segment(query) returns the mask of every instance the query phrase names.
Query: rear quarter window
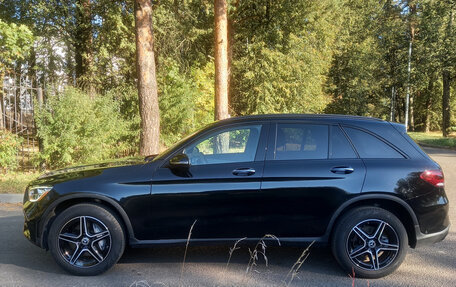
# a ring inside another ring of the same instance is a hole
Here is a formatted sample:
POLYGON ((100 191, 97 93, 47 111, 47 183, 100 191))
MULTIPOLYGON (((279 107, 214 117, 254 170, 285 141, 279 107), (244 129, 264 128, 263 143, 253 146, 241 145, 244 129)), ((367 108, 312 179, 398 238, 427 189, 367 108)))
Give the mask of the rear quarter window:
POLYGON ((344 129, 350 138, 357 151, 361 158, 404 158, 401 154, 392 147, 380 139, 366 132, 354 128, 344 127, 344 129))
POLYGON ((339 126, 332 126, 331 129, 330 145, 329 158, 332 159, 354 158, 358 158, 350 143, 339 126))

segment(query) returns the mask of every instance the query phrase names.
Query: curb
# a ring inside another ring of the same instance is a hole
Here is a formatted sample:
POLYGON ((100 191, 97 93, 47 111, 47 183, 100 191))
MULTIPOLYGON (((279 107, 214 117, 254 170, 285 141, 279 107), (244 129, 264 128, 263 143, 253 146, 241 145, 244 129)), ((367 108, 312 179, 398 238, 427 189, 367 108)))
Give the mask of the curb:
POLYGON ((22 203, 23 199, 23 194, 0 194, 0 203, 22 203))
POLYGON ((423 147, 434 148, 441 149, 445 149, 449 150, 456 151, 456 148, 455 147, 441 146, 434 145, 423 143, 422 143, 418 141, 419 146, 423 147))

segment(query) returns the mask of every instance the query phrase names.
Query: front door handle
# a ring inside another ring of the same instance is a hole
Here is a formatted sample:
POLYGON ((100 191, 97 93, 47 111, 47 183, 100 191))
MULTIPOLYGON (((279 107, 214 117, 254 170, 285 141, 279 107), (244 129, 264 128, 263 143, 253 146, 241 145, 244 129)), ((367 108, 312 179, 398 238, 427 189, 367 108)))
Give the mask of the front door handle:
POLYGON ((232 171, 233 175, 240 176, 249 176, 255 174, 255 169, 251 168, 239 168, 232 171))
POLYGON ((337 167, 333 167, 331 170, 332 173, 339 174, 349 174, 355 171, 354 170, 352 167, 344 166, 339 166, 337 167))

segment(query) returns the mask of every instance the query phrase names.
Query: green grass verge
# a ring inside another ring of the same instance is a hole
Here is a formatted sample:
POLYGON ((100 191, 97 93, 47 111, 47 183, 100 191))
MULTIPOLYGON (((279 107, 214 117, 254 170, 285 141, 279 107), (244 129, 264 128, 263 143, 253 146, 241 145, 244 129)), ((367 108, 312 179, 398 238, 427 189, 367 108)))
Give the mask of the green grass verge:
POLYGON ((42 173, 36 172, 12 172, 5 174, 0 174, 0 193, 23 193, 28 183, 39 176, 42 173))
POLYGON ((452 136, 446 138, 442 136, 441 132, 431 132, 427 133, 421 132, 408 132, 409 136, 418 143, 421 144, 425 144, 440 147, 445 147, 449 148, 456 149, 456 136, 454 135, 450 135, 452 136))

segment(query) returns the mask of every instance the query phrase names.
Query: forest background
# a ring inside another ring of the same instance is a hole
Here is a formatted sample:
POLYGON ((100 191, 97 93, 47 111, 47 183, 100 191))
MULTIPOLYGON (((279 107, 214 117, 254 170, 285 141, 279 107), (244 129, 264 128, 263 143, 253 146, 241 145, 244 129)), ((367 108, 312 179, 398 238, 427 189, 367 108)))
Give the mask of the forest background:
MULTIPOLYGON (((452 134, 456 129, 454 92, 456 88, 456 33, 455 22, 456 0, 318 0, 156 0, 0 0, 0 85, 26 77, 43 91, 41 103, 35 100, 33 119, 39 149, 29 161, 34 168, 55 168, 121 157, 143 155, 160 151, 183 137, 217 119, 243 115, 273 113, 333 113, 376 117, 404 123, 416 138, 448 146, 456 146, 456 140, 452 134)), ((3 172, 3 182, 11 173, 15 178, 24 176, 14 171, 22 166, 17 158, 24 141, 21 136, 8 129, 7 120, 0 118, 0 168, 3 172)), ((0 88, 0 108, 7 108, 0 88)))

